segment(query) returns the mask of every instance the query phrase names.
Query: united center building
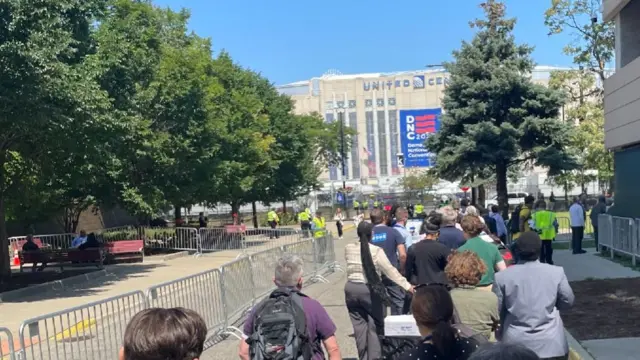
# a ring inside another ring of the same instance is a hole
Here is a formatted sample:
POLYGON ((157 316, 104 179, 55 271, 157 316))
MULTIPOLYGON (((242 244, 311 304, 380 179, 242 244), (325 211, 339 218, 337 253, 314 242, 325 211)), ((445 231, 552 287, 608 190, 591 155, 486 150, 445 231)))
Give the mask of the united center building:
MULTIPOLYGON (((279 86, 280 92, 291 96, 295 103, 295 111, 299 114, 316 112, 324 116, 325 121, 332 122, 342 117, 345 121, 345 126, 352 128, 359 134, 352 139, 351 149, 346 162, 346 180, 352 183, 358 182, 362 184, 377 185, 391 177, 401 176, 405 170, 422 169, 432 166, 436 160, 433 155, 427 152, 423 144, 428 137, 439 130, 443 92, 449 81, 449 75, 442 69, 431 70, 347 75, 331 72, 316 78, 279 86), (399 164, 399 154, 403 155, 405 167, 399 164)), ((342 181, 342 166, 332 166, 320 177, 322 182, 342 181)), ((549 67, 537 67, 532 75, 534 81, 547 84, 551 71, 562 69, 549 67)))

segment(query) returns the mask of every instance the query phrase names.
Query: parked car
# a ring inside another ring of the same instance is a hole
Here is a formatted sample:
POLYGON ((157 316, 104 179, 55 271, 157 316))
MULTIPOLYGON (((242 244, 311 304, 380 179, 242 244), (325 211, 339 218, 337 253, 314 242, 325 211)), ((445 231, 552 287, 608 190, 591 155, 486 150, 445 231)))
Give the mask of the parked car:
MULTIPOLYGON (((511 206, 516 206, 520 204, 523 204, 524 202, 525 197, 529 195, 528 193, 524 192, 515 192, 511 193, 508 193, 508 204, 511 206)), ((493 205, 498 205, 497 195, 492 198, 491 199, 486 201, 486 206, 489 207, 493 205)))
POLYGON ((501 255, 507 266, 511 266, 515 264, 515 260, 511 251, 508 246, 496 237, 484 234, 480 236, 484 241, 495 244, 500 252, 501 255))

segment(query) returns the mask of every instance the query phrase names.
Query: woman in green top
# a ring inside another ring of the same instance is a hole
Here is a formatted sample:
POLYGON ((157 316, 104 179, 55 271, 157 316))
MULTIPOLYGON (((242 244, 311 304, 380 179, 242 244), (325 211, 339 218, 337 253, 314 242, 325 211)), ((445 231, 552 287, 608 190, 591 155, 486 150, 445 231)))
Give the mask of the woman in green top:
POLYGON ((462 251, 468 250, 477 254, 484 263, 487 269, 477 287, 483 288, 490 292, 492 283, 493 285, 495 272, 506 269, 506 265, 497 247, 494 243, 492 239, 485 234, 489 241, 485 241, 481 236, 485 225, 481 222, 477 216, 471 216, 467 215, 462 219, 461 226, 467 241, 457 250, 462 251))

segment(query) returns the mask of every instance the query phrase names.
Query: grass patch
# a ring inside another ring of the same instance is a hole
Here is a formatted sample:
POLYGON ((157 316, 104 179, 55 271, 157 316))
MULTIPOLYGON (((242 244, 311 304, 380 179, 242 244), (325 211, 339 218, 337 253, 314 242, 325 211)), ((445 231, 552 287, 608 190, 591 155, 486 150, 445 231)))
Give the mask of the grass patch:
POLYGON ((614 253, 614 258, 611 258, 611 252, 609 249, 605 249, 598 253, 596 255, 619 264, 635 271, 640 271, 640 261, 636 261, 635 267, 632 262, 632 257, 626 254, 614 253))

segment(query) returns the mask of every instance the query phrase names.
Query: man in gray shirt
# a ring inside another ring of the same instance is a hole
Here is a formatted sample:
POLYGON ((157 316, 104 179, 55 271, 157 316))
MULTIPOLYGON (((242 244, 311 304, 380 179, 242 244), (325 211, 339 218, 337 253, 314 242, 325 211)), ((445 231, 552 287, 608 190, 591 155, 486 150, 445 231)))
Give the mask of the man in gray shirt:
POLYGON ((574 301, 574 295, 562 267, 539 263, 539 258, 542 241, 537 233, 530 231, 522 233, 515 246, 519 254, 519 263, 503 271, 496 273, 492 291, 498 296, 501 325, 497 334, 498 340, 507 343, 515 343, 523 345, 533 351, 542 359, 567 359, 569 349, 560 312, 570 308, 574 301))

